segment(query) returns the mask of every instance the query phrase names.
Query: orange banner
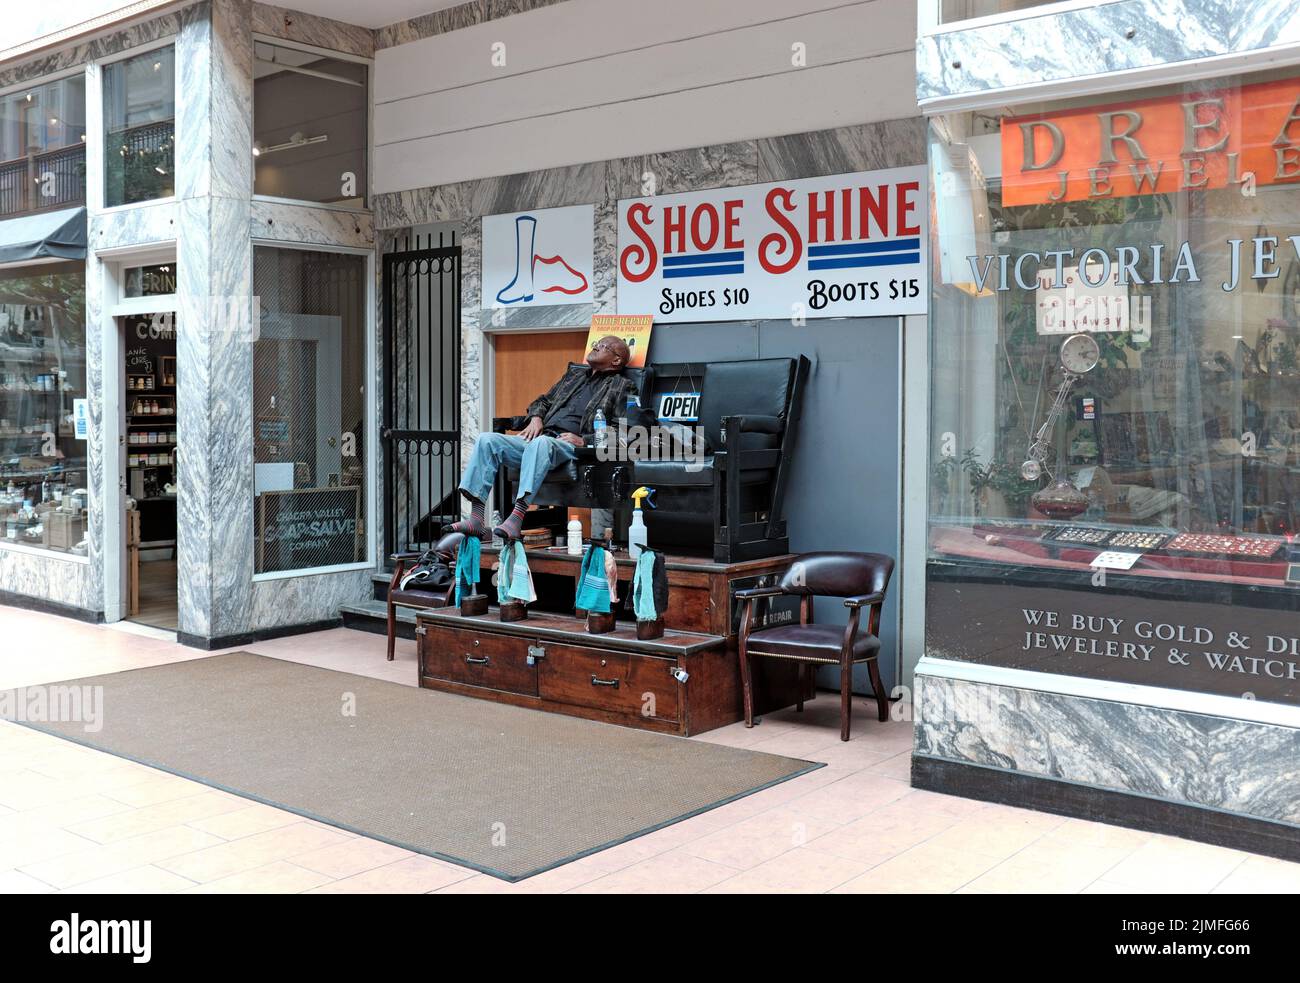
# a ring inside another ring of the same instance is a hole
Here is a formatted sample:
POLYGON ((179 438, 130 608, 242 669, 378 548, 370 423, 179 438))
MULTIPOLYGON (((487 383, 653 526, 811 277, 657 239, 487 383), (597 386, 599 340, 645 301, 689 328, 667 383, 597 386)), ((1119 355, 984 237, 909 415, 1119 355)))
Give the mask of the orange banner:
POLYGON ((1300 182, 1300 79, 1290 79, 1050 113, 1002 118, 1001 131, 1003 204, 1011 206, 1254 185, 1300 182))
POLYGON ((628 345, 630 354, 628 366, 636 368, 645 366, 653 323, 653 315, 593 315, 587 342, 587 351, 591 349, 592 345, 601 338, 611 335, 621 338, 628 345))

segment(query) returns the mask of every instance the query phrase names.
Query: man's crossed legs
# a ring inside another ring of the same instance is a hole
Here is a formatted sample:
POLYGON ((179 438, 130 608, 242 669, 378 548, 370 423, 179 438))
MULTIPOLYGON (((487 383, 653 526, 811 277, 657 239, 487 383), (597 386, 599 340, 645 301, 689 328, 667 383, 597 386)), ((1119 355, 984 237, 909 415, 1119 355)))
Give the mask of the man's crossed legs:
POLYGON ((451 524, 450 530, 485 538, 488 534, 485 519, 485 503, 500 467, 506 465, 519 468, 520 474, 517 498, 510 516, 491 532, 506 539, 518 539, 521 534, 523 517, 531 500, 552 469, 574 459, 577 452, 572 445, 553 437, 539 436, 527 442, 518 436, 489 432, 480 434, 476 441, 460 485, 460 490, 471 505, 471 518, 451 524))

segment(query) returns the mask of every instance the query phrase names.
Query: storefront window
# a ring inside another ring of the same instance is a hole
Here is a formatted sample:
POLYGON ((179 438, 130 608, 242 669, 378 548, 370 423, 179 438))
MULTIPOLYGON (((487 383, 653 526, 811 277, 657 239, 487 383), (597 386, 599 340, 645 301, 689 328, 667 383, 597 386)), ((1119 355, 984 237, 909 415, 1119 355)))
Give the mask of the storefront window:
MULTIPOLYGON (((1294 609, 1300 586, 1300 195, 1300 77, 1277 74, 1175 87, 1104 105, 1071 103, 938 118, 931 127, 931 157, 938 221, 933 260, 933 351, 930 570, 947 581, 1069 585, 1094 593, 1100 611, 1123 593, 1294 609)), ((1227 660, 1224 633, 1201 624, 1227 660)), ((1289 646, 1280 635, 1258 645, 1289 646)), ((1186 656, 1157 649, 1163 659, 1186 656)))
POLYGON ((109 207, 168 197, 174 194, 175 104, 174 49, 170 47, 146 53, 106 66, 103 73, 105 144, 105 204, 109 207))
POLYGON ((78 410, 85 411, 86 383, 84 265, 79 263, 59 263, 0 271, 0 535, 2 542, 86 555, 87 435, 77 433, 78 410))
POLYGON ((365 207, 368 118, 368 74, 366 65, 344 59, 255 40, 254 126, 255 194, 356 207, 365 207))
POLYGON ((361 562, 365 556, 365 469, 366 380, 365 259, 360 256, 259 247, 255 249, 254 287, 259 302, 258 332, 254 347, 254 411, 256 570, 259 574, 361 562))
POLYGON ((38 85, 0 97, 0 219, 41 210, 73 207, 83 204, 85 199, 85 82, 83 74, 38 85))

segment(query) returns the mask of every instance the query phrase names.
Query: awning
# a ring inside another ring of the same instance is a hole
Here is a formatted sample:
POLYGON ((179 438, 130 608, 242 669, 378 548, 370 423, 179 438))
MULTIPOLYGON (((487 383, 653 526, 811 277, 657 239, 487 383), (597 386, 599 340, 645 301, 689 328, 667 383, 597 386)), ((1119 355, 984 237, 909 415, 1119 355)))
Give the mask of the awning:
POLYGON ((72 260, 85 258, 87 243, 87 213, 84 207, 19 217, 0 222, 0 265, 44 259, 63 259, 72 260))

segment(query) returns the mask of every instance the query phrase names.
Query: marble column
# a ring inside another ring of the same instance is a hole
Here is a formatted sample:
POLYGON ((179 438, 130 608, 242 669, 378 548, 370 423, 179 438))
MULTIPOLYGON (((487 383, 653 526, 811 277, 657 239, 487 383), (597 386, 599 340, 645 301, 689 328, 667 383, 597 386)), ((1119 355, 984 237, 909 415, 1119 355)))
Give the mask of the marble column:
POLYGON ((180 632, 194 642, 248 632, 252 619, 253 538, 252 345, 251 227, 253 62, 249 0, 210 0, 187 10, 177 44, 178 87, 176 159, 180 238, 178 244, 178 392, 179 494, 177 547, 180 632))

